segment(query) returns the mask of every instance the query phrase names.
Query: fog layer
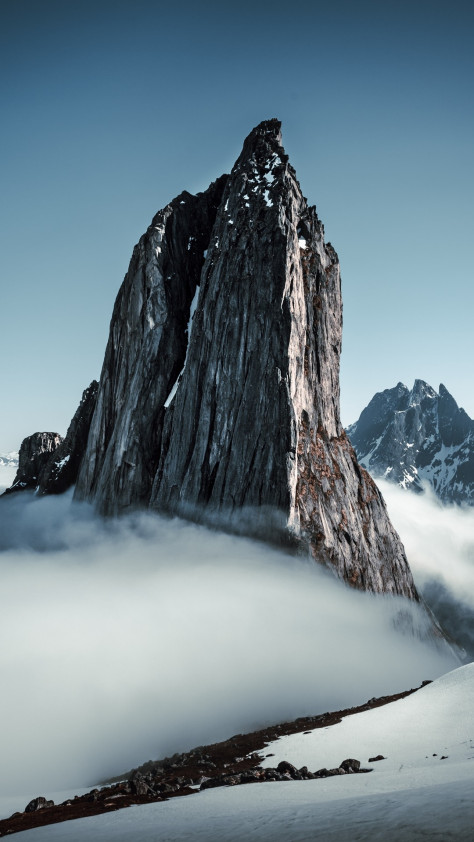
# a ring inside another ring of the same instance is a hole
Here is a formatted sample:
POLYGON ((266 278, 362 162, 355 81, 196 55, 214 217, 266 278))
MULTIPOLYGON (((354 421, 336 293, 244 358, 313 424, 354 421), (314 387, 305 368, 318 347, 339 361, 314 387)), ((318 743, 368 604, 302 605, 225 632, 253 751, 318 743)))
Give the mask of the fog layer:
POLYGON ((417 586, 445 629, 466 651, 466 660, 474 660, 474 508, 441 504, 428 486, 423 494, 413 494, 385 481, 377 481, 386 501, 391 519, 401 536, 417 586))
POLYGON ((456 666, 453 658, 393 629, 393 621, 403 606, 412 616, 415 627, 420 621, 417 608, 399 599, 372 596, 351 590, 317 565, 240 537, 223 535, 192 524, 145 514, 104 523, 86 506, 71 505, 69 497, 37 499, 23 494, 0 500, 1 646, 0 650, 2 745, 0 785, 3 792, 37 792, 89 784, 143 762, 285 719, 361 703, 371 697, 415 686, 456 666))

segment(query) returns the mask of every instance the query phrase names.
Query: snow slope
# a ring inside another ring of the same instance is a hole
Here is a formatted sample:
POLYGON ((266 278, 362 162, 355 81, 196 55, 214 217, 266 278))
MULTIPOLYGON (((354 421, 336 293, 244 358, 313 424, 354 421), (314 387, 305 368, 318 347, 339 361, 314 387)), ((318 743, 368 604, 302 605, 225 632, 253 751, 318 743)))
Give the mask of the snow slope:
POLYGON ((381 708, 348 717, 339 724, 328 728, 281 738, 267 748, 276 755, 263 762, 274 767, 283 758, 298 766, 306 765, 313 771, 323 766, 334 767, 347 757, 359 758, 366 766, 369 755, 382 753, 387 759, 371 764, 373 771, 369 774, 341 776, 319 780, 266 783, 207 791, 189 797, 42 828, 18 834, 16 838, 31 842, 79 842, 89 838, 99 842, 180 842, 193 839, 202 842, 243 842, 247 840, 281 842, 380 840, 472 840, 474 821, 472 790, 474 782, 474 664, 469 664, 443 676, 411 696, 381 708))

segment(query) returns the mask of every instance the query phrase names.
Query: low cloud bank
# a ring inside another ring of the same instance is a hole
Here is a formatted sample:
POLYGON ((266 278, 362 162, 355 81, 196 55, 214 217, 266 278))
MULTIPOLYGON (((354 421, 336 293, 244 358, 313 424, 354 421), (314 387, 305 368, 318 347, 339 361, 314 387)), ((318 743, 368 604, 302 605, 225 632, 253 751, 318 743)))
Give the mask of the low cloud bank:
POLYGON ((429 488, 422 494, 417 495, 403 490, 393 484, 377 480, 378 484, 386 501, 390 516, 402 539, 416 583, 424 598, 444 628, 460 646, 466 650, 466 660, 474 660, 474 507, 464 507, 441 504, 429 488))
POLYGON ((99 780, 143 762, 274 722, 360 703, 373 696, 407 689, 457 666, 453 658, 393 628, 400 611, 407 612, 413 625, 424 625, 418 609, 404 600, 372 596, 351 590, 315 564, 240 537, 224 535, 190 523, 143 514, 115 521, 101 521, 88 506, 71 505, 70 497, 36 499, 23 494, 0 501, 1 569, 0 623, 1 627, 0 672, 2 679, 2 757, 0 785, 3 794, 27 791, 46 795, 48 790, 95 784, 99 780))

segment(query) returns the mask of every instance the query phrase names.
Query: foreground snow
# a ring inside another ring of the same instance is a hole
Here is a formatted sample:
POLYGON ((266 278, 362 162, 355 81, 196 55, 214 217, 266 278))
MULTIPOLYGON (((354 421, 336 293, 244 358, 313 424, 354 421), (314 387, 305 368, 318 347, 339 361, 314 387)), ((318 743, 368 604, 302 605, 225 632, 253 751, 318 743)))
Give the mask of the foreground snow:
POLYGON ((245 840, 262 840, 302 842, 313 840, 418 840, 473 840, 474 815, 472 791, 474 780, 474 664, 469 664, 443 676, 414 695, 381 708, 348 717, 336 726, 283 738, 269 745, 267 752, 275 754, 263 763, 274 766, 283 759, 313 771, 324 766, 335 767, 346 757, 355 757, 367 766, 369 757, 381 753, 386 760, 371 764, 373 771, 365 775, 350 775, 310 781, 258 784, 208 791, 184 798, 29 831, 16 836, 36 842, 77 842, 89 838, 101 842, 174 842, 191 839, 206 842, 239 842, 245 840))

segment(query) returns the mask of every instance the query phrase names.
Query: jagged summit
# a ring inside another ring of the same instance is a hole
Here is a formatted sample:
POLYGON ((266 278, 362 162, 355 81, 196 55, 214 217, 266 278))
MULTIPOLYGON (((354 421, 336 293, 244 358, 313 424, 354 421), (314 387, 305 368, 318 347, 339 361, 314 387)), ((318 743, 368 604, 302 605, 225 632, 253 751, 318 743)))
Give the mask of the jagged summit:
POLYGON ((271 145, 275 144, 281 148, 282 144, 281 121, 276 118, 263 121, 252 129, 244 141, 241 157, 249 155, 254 147, 259 146, 262 142, 271 145))
POLYGON ((463 409, 459 408, 455 400, 444 385, 440 384, 438 393, 424 381, 416 379, 412 391, 400 383, 395 387, 376 394, 361 414, 357 422, 349 427, 347 431, 362 464, 376 477, 384 477, 414 491, 421 491, 424 483, 428 483, 442 501, 474 504, 474 423, 463 409))
MULTIPOLYGON (((389 521, 383 500, 370 476, 361 468, 341 425, 339 407, 339 364, 342 330, 342 309, 339 262, 313 206, 308 205, 281 142, 280 121, 268 119, 251 131, 232 170, 195 196, 185 191, 157 213, 136 247, 115 303, 99 386, 90 391, 84 421, 59 460, 62 472, 68 453, 79 466, 75 497, 93 502, 99 512, 109 515, 144 506, 294 546, 307 552, 356 588, 418 598, 402 545, 389 521)), ((56 460, 40 485, 40 494, 62 490, 56 460)))
POLYGON ((339 361, 342 325, 339 263, 334 249, 324 241, 324 230, 313 207, 309 207, 281 144, 280 121, 268 119, 251 131, 229 176, 223 176, 197 197, 184 192, 158 213, 136 247, 115 305, 94 414, 76 488, 76 497, 93 501, 100 512, 110 515, 140 505, 201 520, 246 533, 295 542, 356 587, 417 597, 401 544, 388 519, 382 499, 372 480, 359 466, 341 425, 339 413, 339 361))
POLYGON ((420 379, 415 379, 413 388, 411 392, 411 396, 413 403, 418 403, 425 398, 430 398, 432 399, 436 397, 436 392, 429 384, 424 381, 420 379))

